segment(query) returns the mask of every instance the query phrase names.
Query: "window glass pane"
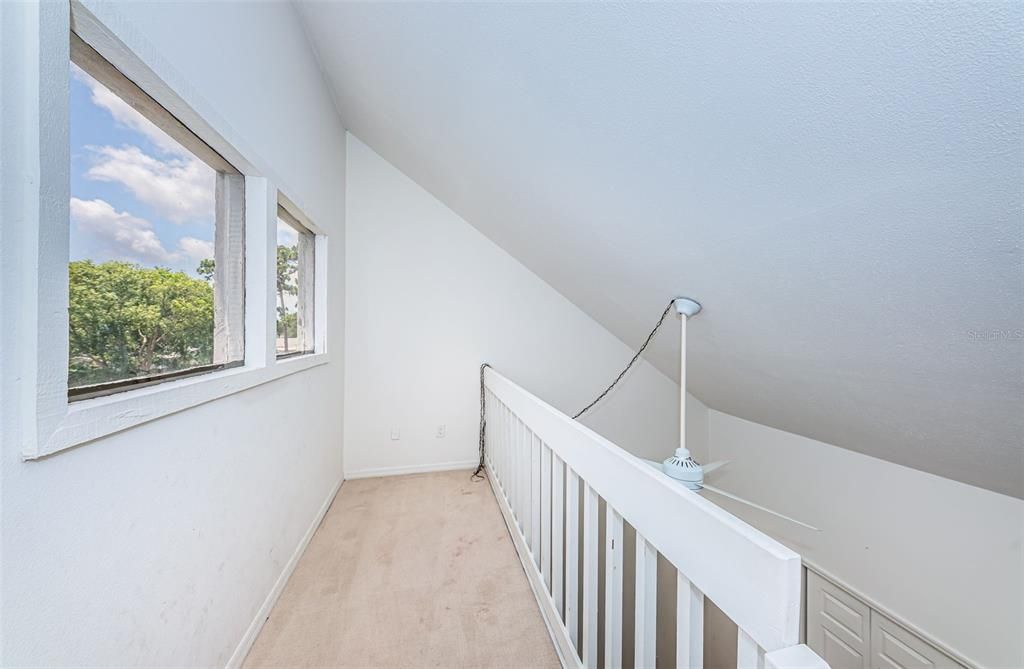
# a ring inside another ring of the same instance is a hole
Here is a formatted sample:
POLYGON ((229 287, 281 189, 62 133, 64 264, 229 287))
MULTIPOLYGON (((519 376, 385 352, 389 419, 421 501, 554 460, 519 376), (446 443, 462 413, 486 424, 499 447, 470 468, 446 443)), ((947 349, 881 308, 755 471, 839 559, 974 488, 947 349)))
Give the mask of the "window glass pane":
POLYGON ((217 172, 75 64, 70 65, 70 141, 71 170, 69 388, 157 375, 212 364, 214 347, 214 252, 217 172))
POLYGON ((277 333, 276 348, 278 356, 312 351, 312 299, 313 235, 305 229, 299 229, 279 217, 277 223, 277 333))
POLYGON ((276 280, 277 300, 277 334, 276 349, 278 354, 287 353, 295 351, 298 337, 297 326, 298 296, 298 232, 279 218, 277 224, 277 276, 276 280))

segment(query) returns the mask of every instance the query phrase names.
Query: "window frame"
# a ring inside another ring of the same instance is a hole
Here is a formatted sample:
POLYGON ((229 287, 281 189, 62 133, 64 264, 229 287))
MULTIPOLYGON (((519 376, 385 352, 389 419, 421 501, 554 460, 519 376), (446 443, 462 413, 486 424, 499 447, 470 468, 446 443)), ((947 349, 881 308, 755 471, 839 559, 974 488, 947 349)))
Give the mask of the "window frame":
POLYGON ((137 84, 101 55, 72 28, 70 32, 70 61, 164 132, 215 172, 214 188, 216 193, 214 232, 214 345, 211 363, 184 369, 68 388, 69 401, 73 402, 131 390, 193 375, 204 374, 244 365, 245 261, 245 242, 244 175, 227 160, 137 84))
MULTIPOLYGON (((297 279, 299 286, 297 318, 302 326, 296 333, 301 335, 301 344, 295 351, 279 352, 276 347, 276 317, 275 320, 275 355, 277 360, 316 353, 316 327, 317 321, 316 296, 316 273, 317 259, 316 244, 317 234, 303 222, 309 219, 300 213, 296 214, 281 202, 280 193, 276 216, 298 233, 299 270, 297 279), (308 259, 308 266, 304 268, 300 265, 308 259)), ((277 246, 275 239, 275 254, 277 246)))
MULTIPOLYGON (((0 149, 4 154, 0 238, 0 398, 4 436, 18 443, 23 460, 33 460, 330 362, 326 342, 326 318, 317 318, 315 354, 276 361, 274 343, 276 328, 271 269, 275 263, 278 191, 284 191, 285 181, 249 148, 243 136, 230 126, 110 3, 83 4, 75 1, 4 4, 0 16, 0 44, 6 73, 0 80, 0 97, 17 101, 0 115, 0 149), (242 173, 245 185, 244 364, 71 403, 68 397, 69 150, 69 87, 70 35, 71 30, 242 173)), ((328 237, 325 230, 309 225, 316 236, 316 312, 325 314, 328 237)))

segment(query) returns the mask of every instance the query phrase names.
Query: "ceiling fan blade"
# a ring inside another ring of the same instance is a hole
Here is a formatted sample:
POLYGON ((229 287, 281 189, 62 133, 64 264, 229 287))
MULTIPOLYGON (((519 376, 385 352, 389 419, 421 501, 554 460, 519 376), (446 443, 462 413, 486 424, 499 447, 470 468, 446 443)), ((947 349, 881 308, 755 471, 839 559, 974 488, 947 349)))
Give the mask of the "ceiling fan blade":
MULTIPOLYGON (((708 490, 770 514, 793 523, 817 532, 822 531, 816 527, 780 513, 710 485, 704 484, 701 487, 708 490)), ((643 458, 639 459, 658 471, 662 471, 661 464, 657 462, 643 458)), ((716 469, 728 463, 729 461, 712 462, 709 466, 713 466, 716 469)))
MULTIPOLYGON (((704 475, 706 475, 730 463, 730 460, 722 460, 716 461, 703 466, 704 475)), ((640 458, 643 462, 660 471, 662 470, 662 463, 644 458, 640 458)))
POLYGON ((817 532, 822 531, 816 527, 780 513, 720 489, 704 484, 703 488, 762 511, 817 532))
POLYGON ((730 463, 730 460, 719 460, 703 465, 703 471, 705 476, 718 469, 730 463))

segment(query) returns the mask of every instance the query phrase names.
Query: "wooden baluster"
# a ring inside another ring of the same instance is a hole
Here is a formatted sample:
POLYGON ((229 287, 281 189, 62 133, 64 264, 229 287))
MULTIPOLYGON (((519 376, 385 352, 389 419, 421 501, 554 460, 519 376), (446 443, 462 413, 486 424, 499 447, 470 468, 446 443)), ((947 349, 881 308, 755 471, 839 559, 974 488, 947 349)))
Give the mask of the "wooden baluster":
POLYGON ((531 525, 532 515, 531 511, 532 495, 532 481, 531 477, 532 455, 532 446, 533 436, 532 432, 524 423, 521 442, 522 466, 522 500, 521 507, 523 535, 529 549, 531 538, 531 525))
POLYGON ((621 669, 623 663, 622 656, 623 560, 623 518, 606 502, 605 582, 605 644, 604 667, 608 669, 621 669))
POLYGON ((551 515, 552 493, 551 460, 552 452, 542 441, 540 445, 541 449, 540 500, 540 514, 541 518, 540 527, 540 564, 542 576, 547 590, 551 592, 551 515))
POLYGON ((499 434, 500 452, 499 457, 500 477, 502 490, 507 502, 509 499, 508 464, 508 454, 507 431, 506 432, 507 421, 506 408, 502 404, 499 419, 499 434))
POLYGON ((589 668, 596 668, 598 661, 598 567, 599 533, 598 508, 599 504, 598 494, 584 481, 583 546, 583 627, 582 654, 583 664, 589 668))
POLYGON ((506 500, 510 509, 512 504, 511 481, 511 459, 510 436, 510 425, 508 408, 504 407, 502 418, 502 454, 504 473, 504 489, 506 500))
POLYGON ((565 623, 574 647, 581 656, 582 650, 579 637, 579 566, 580 544, 579 508, 580 480, 578 474, 567 465, 566 470, 565 553, 565 623))
POLYGON ((519 456, 519 507, 520 529, 528 545, 529 539, 529 517, 530 485, 529 472, 530 454, 528 446, 530 435, 529 430, 524 422, 520 421, 519 439, 517 445, 519 456))
POLYGON ((531 436, 529 444, 530 452, 530 538, 531 551, 535 563, 539 568, 541 561, 541 496, 542 492, 541 479, 541 452, 542 445, 540 438, 531 432, 531 436))
POLYGON ((496 480, 496 464, 493 459, 494 449, 492 445, 493 439, 493 432, 495 421, 495 407, 493 401, 487 396, 485 396, 487 404, 484 419, 486 424, 485 443, 485 463, 492 472, 495 472, 494 477, 496 480))
POLYGON ((677 668, 700 669, 703 665, 703 628, 704 596, 689 580, 683 573, 677 571, 677 651, 676 664, 677 668))
MULTIPOLYGON (((490 402, 487 402, 485 407, 484 420, 489 429, 493 424, 493 407, 490 402)), ((491 459, 491 449, 487 448, 484 454, 484 464, 493 470, 493 465, 491 459)), ((486 394, 485 396, 485 402, 486 400, 486 394)))
POLYGON ((552 487, 551 574, 551 587, 556 610, 563 619, 563 605, 564 601, 563 592, 564 545, 564 525, 565 501, 564 497, 565 473, 564 463, 559 457, 552 454, 553 460, 552 487))
POLYGON ((522 425, 522 440, 519 444, 519 448, 522 454, 522 501, 519 512, 522 514, 522 538, 526 540, 526 547, 529 548, 529 521, 533 517, 529 510, 529 506, 532 501, 532 497, 530 494, 530 477, 529 475, 531 446, 534 441, 534 434, 524 422, 522 425))
POLYGON ((523 476, 525 469, 523 465, 523 438, 524 426, 517 416, 515 418, 515 426, 512 444, 515 456, 515 480, 514 489, 515 515, 517 522, 517 526, 521 534, 523 533, 524 521, 522 510, 522 501, 525 493, 523 483, 523 476))
MULTIPOLYGON (((487 422, 487 450, 492 450, 495 461, 495 479, 504 497, 505 494, 505 472, 502 468, 502 444, 501 440, 502 426, 502 409, 500 405, 495 404, 494 413, 494 419, 487 422)), ((487 404, 494 403, 493 395, 488 399, 487 404)))
POLYGON ((509 509, 512 513, 512 520, 517 530, 519 527, 519 451, 516 447, 516 439, 518 435, 519 426, 517 425, 515 416, 510 408, 509 413, 508 438, 509 436, 509 509))
POLYGON ((494 409, 494 422, 493 427, 489 427, 488 444, 488 448, 493 448, 496 464, 495 468, 496 472, 496 480, 503 496, 505 496, 506 491, 504 465, 503 458, 504 452, 502 435, 503 413, 503 407, 497 404, 494 409))
POLYGON ((513 419, 510 410, 507 406, 506 411, 504 429, 504 434, 507 468, 507 489, 506 496, 508 503, 509 510, 513 520, 515 519, 515 491, 514 480, 515 466, 513 442, 513 419))
POLYGON ((657 576, 658 552, 637 531, 636 537, 635 600, 634 665, 636 669, 654 669, 656 656, 657 596, 657 576))
POLYGON ((743 630, 739 628, 737 636, 737 669, 764 669, 764 652, 753 639, 743 630))

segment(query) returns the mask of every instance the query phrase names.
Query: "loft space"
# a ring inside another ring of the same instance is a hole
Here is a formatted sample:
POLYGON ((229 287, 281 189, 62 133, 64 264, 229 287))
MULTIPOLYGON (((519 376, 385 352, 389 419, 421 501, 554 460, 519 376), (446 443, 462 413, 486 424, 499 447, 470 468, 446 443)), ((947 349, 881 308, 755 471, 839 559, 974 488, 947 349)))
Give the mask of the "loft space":
POLYGON ((1024 6, 1017 4, 733 4, 188 2, 55 1, 0 4, 0 561, 0 666, 247 667, 735 667, 739 669, 1024 668, 1024 86, 1024 6))
MULTIPOLYGON (((1024 496, 1021 348, 1020 161, 1010 148, 1019 142, 1019 58, 1016 8, 1001 3, 938 10, 904 2, 885 8, 853 3, 800 5, 654 4, 640 6, 550 5, 542 7, 416 4, 408 7, 346 3, 299 3, 299 10, 346 128, 627 344, 635 347, 669 297, 692 294, 708 307, 695 325, 692 394, 714 409, 882 459, 1018 497, 1024 496)), ((674 341, 657 340, 647 359, 665 375, 674 376, 674 341)))

